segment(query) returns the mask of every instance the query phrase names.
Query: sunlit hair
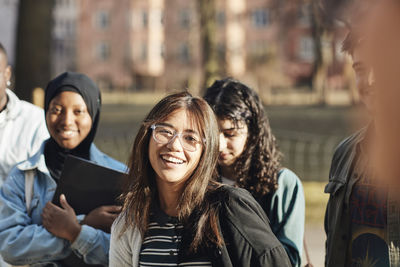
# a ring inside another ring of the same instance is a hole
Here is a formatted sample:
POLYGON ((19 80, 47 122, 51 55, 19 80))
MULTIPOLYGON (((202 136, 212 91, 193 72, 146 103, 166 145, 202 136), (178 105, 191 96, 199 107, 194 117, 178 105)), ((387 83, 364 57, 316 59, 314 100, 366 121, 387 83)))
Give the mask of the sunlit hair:
POLYGON ((234 172, 237 176, 237 185, 248 190, 257 198, 265 195, 276 190, 278 185, 277 181, 278 173, 281 167, 281 154, 277 148, 275 138, 271 131, 268 119, 257 93, 245 85, 231 78, 227 78, 222 80, 217 80, 206 92, 204 97, 213 109, 218 118, 223 120, 227 119, 233 121, 237 128, 240 122, 246 123, 248 130, 248 135, 244 151, 234 163, 234 172))
POLYGON ((152 135, 151 125, 165 121, 172 113, 182 110, 186 111, 189 118, 198 131, 204 141, 202 152, 198 165, 186 182, 178 206, 178 218, 185 223, 196 214, 195 222, 192 228, 194 238, 190 248, 196 250, 201 243, 209 241, 220 246, 223 242, 217 226, 217 209, 213 208, 214 202, 208 200, 207 196, 216 189, 216 185, 210 183, 214 175, 218 156, 219 139, 218 134, 218 125, 214 113, 207 103, 202 98, 192 97, 188 92, 182 92, 165 97, 153 108, 142 123, 134 142, 129 165, 128 184, 122 198, 124 202, 122 211, 126 224, 125 231, 128 226, 137 227, 144 236, 148 226, 151 206, 154 201, 158 201, 158 196, 155 175, 149 160, 148 148, 150 139, 152 135))

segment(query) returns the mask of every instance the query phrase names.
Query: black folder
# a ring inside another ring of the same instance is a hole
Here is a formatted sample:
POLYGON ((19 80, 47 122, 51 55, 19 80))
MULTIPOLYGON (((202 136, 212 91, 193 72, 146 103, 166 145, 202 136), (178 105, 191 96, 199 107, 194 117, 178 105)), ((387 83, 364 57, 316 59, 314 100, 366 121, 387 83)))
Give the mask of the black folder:
MULTIPOLYGON (((86 215, 91 211, 98 207, 106 205, 121 205, 117 199, 122 191, 124 181, 127 176, 125 173, 101 166, 95 163, 75 156, 69 155, 65 160, 63 169, 52 202, 60 207, 59 199, 61 194, 65 194, 68 203, 75 211, 76 215, 86 215)), ((90 266, 95 267, 101 265, 89 265, 84 263, 82 259, 78 258, 73 252, 68 257, 60 262, 62 266, 71 267, 86 267, 90 266)))
POLYGON ((65 195, 68 203, 75 211, 77 215, 83 214, 87 215, 91 211, 98 207, 106 205, 121 205, 117 199, 122 191, 123 183, 126 177, 126 173, 121 172, 98 165, 95 163, 81 158, 69 155, 64 162, 64 167, 59 181, 52 202, 60 207, 59 199, 61 194, 65 195))

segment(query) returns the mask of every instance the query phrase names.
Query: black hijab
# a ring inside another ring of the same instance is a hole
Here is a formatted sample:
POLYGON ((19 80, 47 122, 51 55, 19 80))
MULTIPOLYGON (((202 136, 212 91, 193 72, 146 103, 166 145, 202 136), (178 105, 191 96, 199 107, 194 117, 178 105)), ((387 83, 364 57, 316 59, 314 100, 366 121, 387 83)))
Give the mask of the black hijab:
POLYGON ((92 120, 92 127, 87 137, 75 148, 71 150, 66 149, 58 145, 56 141, 51 137, 46 143, 44 152, 46 164, 53 178, 57 181, 61 174, 65 160, 68 155, 73 155, 90 160, 90 148, 94 140, 99 121, 101 102, 101 96, 100 91, 96 84, 87 76, 81 73, 69 72, 65 72, 48 83, 45 93, 45 104, 44 109, 46 114, 47 114, 51 100, 60 93, 66 91, 76 92, 82 96, 92 120))

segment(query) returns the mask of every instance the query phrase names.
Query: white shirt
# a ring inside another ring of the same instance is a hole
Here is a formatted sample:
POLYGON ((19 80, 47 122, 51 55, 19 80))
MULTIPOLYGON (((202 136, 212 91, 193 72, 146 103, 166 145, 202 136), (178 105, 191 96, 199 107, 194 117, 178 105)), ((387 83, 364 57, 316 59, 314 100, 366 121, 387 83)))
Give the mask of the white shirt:
POLYGON ((18 163, 27 159, 35 154, 39 149, 44 140, 46 140, 49 136, 45 122, 45 117, 43 109, 21 100, 10 90, 6 89, 8 100, 6 108, 0 113, 0 187, 6 178, 12 167, 18 163))

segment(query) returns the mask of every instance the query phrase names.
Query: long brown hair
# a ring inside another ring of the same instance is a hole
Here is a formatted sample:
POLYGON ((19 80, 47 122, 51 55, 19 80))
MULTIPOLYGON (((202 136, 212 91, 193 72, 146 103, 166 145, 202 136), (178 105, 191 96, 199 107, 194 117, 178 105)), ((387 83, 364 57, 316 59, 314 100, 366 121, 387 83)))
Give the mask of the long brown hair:
POLYGON ((227 78, 222 80, 217 80, 206 92, 204 98, 210 105, 219 119, 228 119, 233 121, 237 127, 239 122, 245 122, 248 128, 248 135, 245 148, 243 152, 235 162, 233 167, 237 177, 237 182, 238 186, 246 189, 252 193, 255 198, 260 198, 271 192, 275 192, 278 187, 278 174, 281 168, 281 154, 277 147, 275 138, 271 131, 270 125, 261 102, 256 92, 240 82, 231 78, 227 78))
POLYGON ((214 176, 218 155, 219 140, 218 135, 218 125, 212 109, 203 99, 191 96, 187 91, 170 95, 161 100, 150 112, 142 123, 134 142, 129 165, 128 184, 122 198, 124 202, 122 213, 125 220, 126 226, 122 233, 130 226, 137 227, 144 236, 148 226, 151 204, 158 199, 154 172, 149 161, 148 147, 151 136, 151 125, 163 121, 175 111, 184 110, 188 113, 205 141, 203 147, 202 154, 197 167, 185 184, 183 192, 179 199, 178 210, 178 217, 180 221, 187 222, 189 218, 194 212, 198 215, 193 226, 193 240, 190 248, 196 250, 201 243, 209 241, 219 246, 224 242, 218 230, 217 221, 218 215, 213 203, 205 197, 216 188, 210 182, 214 176))

